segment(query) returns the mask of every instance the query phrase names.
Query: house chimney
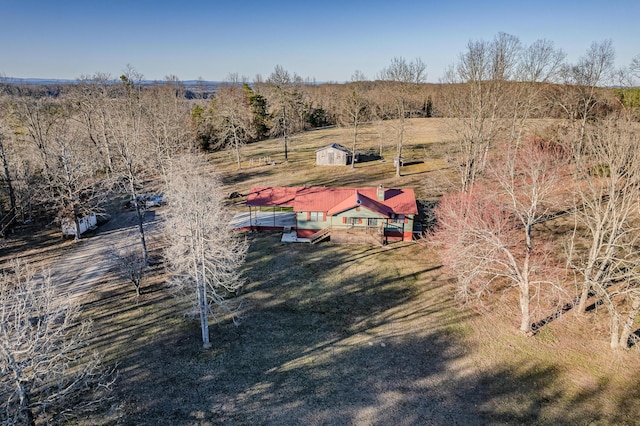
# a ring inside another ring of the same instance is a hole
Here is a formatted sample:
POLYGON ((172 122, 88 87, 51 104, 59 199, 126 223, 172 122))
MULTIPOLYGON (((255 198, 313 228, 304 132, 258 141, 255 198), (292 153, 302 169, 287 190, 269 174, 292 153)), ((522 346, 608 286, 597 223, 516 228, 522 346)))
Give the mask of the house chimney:
POLYGON ((385 199, 385 190, 383 185, 381 184, 380 184, 377 189, 377 199, 380 201, 384 201, 385 199))

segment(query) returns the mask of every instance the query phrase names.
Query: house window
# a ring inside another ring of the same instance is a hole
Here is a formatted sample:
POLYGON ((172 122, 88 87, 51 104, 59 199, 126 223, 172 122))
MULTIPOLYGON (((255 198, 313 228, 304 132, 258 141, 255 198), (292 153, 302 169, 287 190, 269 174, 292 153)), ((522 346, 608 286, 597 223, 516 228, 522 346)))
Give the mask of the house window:
POLYGON ((378 219, 376 218, 369 218, 368 221, 368 226, 371 227, 376 227, 378 224, 378 219))
POLYGON ((359 223, 359 219, 358 218, 350 217, 348 219, 348 223, 351 225, 357 225, 359 223))
POLYGON ((323 212, 310 212, 308 220, 312 222, 319 222, 324 221, 324 217, 323 212))
POLYGON ((397 215, 392 219, 392 223, 401 224, 403 224, 405 221, 404 215, 397 215))

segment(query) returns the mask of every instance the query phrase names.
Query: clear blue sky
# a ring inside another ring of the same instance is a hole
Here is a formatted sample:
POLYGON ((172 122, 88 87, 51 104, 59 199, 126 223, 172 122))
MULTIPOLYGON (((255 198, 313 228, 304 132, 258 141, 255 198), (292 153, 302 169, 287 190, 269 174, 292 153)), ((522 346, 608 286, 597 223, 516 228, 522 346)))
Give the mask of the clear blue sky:
POLYGON ((455 62, 469 40, 490 39, 499 32, 513 34, 527 45, 542 37, 550 40, 567 53, 569 62, 577 60, 593 42, 611 38, 616 49, 618 66, 627 66, 640 51, 640 0, 581 1, 571 0, 454 1, 440 0, 407 1, 397 0, 253 1, 180 1, 0 0, 0 75, 19 78, 53 78, 72 79, 100 71, 118 77, 127 64, 131 64, 147 79, 162 79, 171 73, 183 79, 223 80, 232 71, 253 80, 257 73, 266 78, 278 64, 293 73, 321 81, 346 81, 358 69, 371 79, 397 55, 409 60, 419 57, 427 64, 428 81, 437 82, 447 65, 455 62))

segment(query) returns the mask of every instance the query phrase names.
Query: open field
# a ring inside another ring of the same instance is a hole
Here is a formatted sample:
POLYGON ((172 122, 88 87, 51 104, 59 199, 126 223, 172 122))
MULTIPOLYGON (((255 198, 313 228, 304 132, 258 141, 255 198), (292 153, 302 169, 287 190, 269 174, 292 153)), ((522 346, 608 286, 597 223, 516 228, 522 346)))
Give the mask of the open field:
MULTIPOLYGON (((91 287, 83 299, 86 316, 94 318, 93 344, 120 373, 113 403, 82 424, 125 425, 248 425, 329 424, 333 425, 516 424, 637 424, 640 416, 640 357, 637 347, 626 353, 612 354, 608 348, 606 323, 567 314, 544 327, 534 338, 518 334, 513 312, 503 303, 515 296, 505 293, 485 311, 460 308, 454 299, 453 280, 443 272, 436 252, 422 244, 400 243, 384 246, 280 243, 280 234, 247 234, 251 246, 244 271, 248 283, 236 301, 241 302, 242 320, 238 327, 226 319, 211 327, 212 349, 201 350, 199 323, 184 317, 185 307, 172 297, 161 266, 156 266, 145 280, 139 301, 132 287, 107 267, 91 275, 91 287)), ((226 153, 212 154, 212 164, 223 176, 227 193, 246 191, 252 185, 360 185, 411 186, 423 199, 433 199, 456 177, 447 160, 447 127, 440 120, 411 120, 407 132, 407 165, 401 178, 395 179, 392 161, 356 163, 356 169, 314 166, 314 150, 332 142, 348 145, 348 129, 327 129, 294 136, 289 163, 282 163, 280 141, 267 141, 247 146, 246 158, 272 157, 276 166, 256 166, 238 171, 226 153)), ((18 255, 57 267, 67 259, 78 259, 89 250, 94 267, 108 246, 133 229, 128 212, 114 212, 114 220, 82 243, 61 242, 51 232, 36 240, 14 239, 0 253, 2 260, 18 255)), ((153 257, 161 254, 162 240, 157 227, 162 221, 164 207, 150 213, 147 225, 153 257)), ((362 150, 378 148, 379 138, 374 125, 363 130, 362 150)), ((68 282, 87 281, 87 270, 80 267, 68 270, 68 282)), ((384 158, 393 157, 392 145, 387 142, 384 158)), ((560 217, 551 227, 567 226, 560 217)))
POLYGON ((375 186, 382 184, 388 187, 411 187, 417 190, 417 196, 431 198, 439 196, 441 188, 435 188, 436 184, 451 184, 455 178, 454 169, 447 157, 451 149, 452 132, 446 119, 415 119, 406 121, 403 155, 405 162, 401 178, 396 178, 393 162, 395 151, 394 129, 377 124, 366 124, 359 130, 357 151, 365 155, 364 162, 356 163, 355 168, 334 166, 315 166, 315 150, 333 143, 339 143, 351 149, 353 142, 350 129, 338 127, 308 132, 293 136, 289 144, 289 161, 285 163, 282 139, 275 139, 247 145, 243 149, 242 169, 238 171, 232 153, 220 152, 212 154, 218 172, 222 172, 230 192, 246 193, 252 185, 273 186, 375 186), (379 154, 381 140, 383 145, 382 159, 367 159, 379 154), (276 165, 262 165, 267 158, 274 161, 276 165))

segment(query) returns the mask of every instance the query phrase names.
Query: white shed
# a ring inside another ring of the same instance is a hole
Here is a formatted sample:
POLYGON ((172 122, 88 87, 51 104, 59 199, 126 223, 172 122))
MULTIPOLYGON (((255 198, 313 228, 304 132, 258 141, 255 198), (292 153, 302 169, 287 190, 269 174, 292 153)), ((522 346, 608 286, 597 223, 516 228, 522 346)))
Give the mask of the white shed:
POLYGON ((353 158, 353 154, 351 150, 337 143, 332 144, 316 150, 316 165, 350 165, 353 158))

